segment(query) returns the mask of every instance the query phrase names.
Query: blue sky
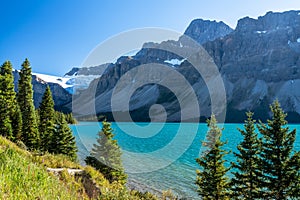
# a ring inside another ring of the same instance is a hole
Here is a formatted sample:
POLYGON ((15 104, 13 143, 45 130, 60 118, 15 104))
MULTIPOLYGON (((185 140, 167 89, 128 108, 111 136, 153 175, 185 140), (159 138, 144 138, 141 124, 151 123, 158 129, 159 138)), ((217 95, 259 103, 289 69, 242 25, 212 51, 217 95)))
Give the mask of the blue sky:
POLYGON ((124 1, 103 0, 1 0, 0 25, 0 62, 2 63, 6 60, 12 61, 14 68, 19 69, 21 64, 26 57, 30 60, 34 72, 46 73, 56 75, 62 75, 68 71, 73 66, 80 66, 91 50, 108 38, 121 32, 137 28, 150 27, 159 27, 174 30, 183 33, 190 21, 196 18, 210 19, 224 22, 234 28, 238 19, 246 16, 255 17, 263 15, 268 11, 300 10, 300 4, 299 0, 291 0, 287 1, 279 0, 228 0, 224 1, 220 0, 149 0, 122 0, 124 1))

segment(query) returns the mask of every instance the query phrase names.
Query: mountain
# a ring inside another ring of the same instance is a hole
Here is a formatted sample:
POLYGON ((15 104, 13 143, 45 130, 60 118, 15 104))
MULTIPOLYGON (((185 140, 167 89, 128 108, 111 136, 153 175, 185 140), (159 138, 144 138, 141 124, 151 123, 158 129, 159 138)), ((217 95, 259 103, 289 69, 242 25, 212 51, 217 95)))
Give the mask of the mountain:
POLYGON ((72 93, 74 93, 79 90, 87 89, 91 81, 95 79, 100 77, 103 73, 105 69, 111 65, 111 63, 105 63, 107 64, 102 64, 98 66, 84 67, 80 68, 76 67, 74 67, 68 72, 63 77, 68 79, 68 83, 72 85, 72 93))
POLYGON ((247 17, 239 20, 235 31, 223 38, 204 44, 204 47, 209 53, 217 64, 221 73, 226 86, 227 98, 229 105, 227 118, 231 121, 238 121, 244 111, 251 110, 256 112, 256 117, 265 119, 269 116, 263 113, 268 113, 268 105, 276 98, 280 101, 285 111, 290 113, 290 121, 299 122, 300 104, 299 98, 300 94, 298 89, 300 82, 300 20, 300 11, 287 11, 289 12, 277 13, 269 12, 264 16, 254 19, 247 17))
MULTIPOLYGON (((270 116, 268 106, 276 98, 281 102, 282 106, 289 115, 290 122, 300 122, 300 92, 299 88, 300 84, 300 11, 288 11, 281 13, 268 12, 265 16, 254 19, 247 17, 239 20, 235 31, 222 22, 209 21, 200 19, 192 21, 186 30, 184 36, 180 37, 178 41, 166 41, 159 44, 153 43, 145 43, 142 49, 134 56, 124 56, 119 58, 116 63, 110 65, 102 75, 91 82, 88 89, 77 95, 73 104, 80 105, 76 110, 78 116, 87 116, 95 111, 100 115, 107 115, 109 119, 113 119, 111 112, 111 96, 117 83, 125 73, 143 64, 155 63, 167 65, 182 75, 192 87, 197 97, 201 112, 201 118, 209 117, 211 113, 211 101, 207 86, 204 80, 187 59, 187 52, 196 47, 186 40, 187 35, 201 44, 211 57, 219 70, 225 86, 227 101, 227 109, 226 122, 242 122, 245 117, 244 112, 250 110, 255 111, 255 117, 264 120, 270 116)), ((150 117, 148 113, 152 104, 159 104, 163 105, 168 114, 167 121, 180 121, 180 106, 177 98, 170 89, 158 84, 147 84, 137 89, 131 96, 129 110, 133 119, 137 121, 149 121, 150 117)), ((146 78, 147 74, 136 75, 138 71, 131 77, 132 82, 125 85, 119 93, 120 101, 124 100, 131 87, 146 78)), ((148 73, 159 75, 163 82, 169 75, 153 70, 148 73)), ((119 109, 117 113, 125 113, 127 109, 119 109)), ((201 62, 201 55, 196 58, 201 62)), ((193 109, 188 104, 186 109, 193 109)), ((213 75, 209 80, 214 81, 213 75)))
MULTIPOLYGON (((75 105, 75 110, 73 110, 77 116, 88 116, 96 111, 99 114, 105 115, 111 120, 113 120, 111 114, 111 95, 117 83, 124 74, 134 68, 143 64, 155 63, 167 65, 173 68, 178 68, 178 70, 185 60, 185 56, 183 57, 176 54, 171 50, 179 50, 183 56, 187 49, 191 48, 185 40, 185 36, 181 36, 178 41, 169 40, 158 44, 151 42, 145 43, 140 51, 134 56, 122 56, 115 63, 110 65, 102 75, 102 76, 92 82, 87 90, 83 91, 80 95, 75 95, 73 106, 75 105), (95 106, 91 105, 95 101, 95 106), (167 51, 163 49, 169 49, 167 51)), ((169 121, 179 121, 180 115, 180 111, 178 111, 178 102, 171 102, 174 98, 168 89, 155 84, 149 84, 139 89, 133 96, 130 105, 130 111, 135 121, 148 121, 149 119, 148 111, 151 105, 158 103, 162 103, 167 108, 169 121)), ((230 27, 221 22, 196 20, 191 23, 187 29, 186 34, 192 34, 191 30, 195 30, 198 34, 193 34, 193 37, 206 43, 214 38, 220 38, 233 31, 230 27), (212 35, 211 37, 207 37, 208 33, 212 35), (211 22, 211 26, 207 24, 211 22)), ((140 77, 136 77, 136 80, 141 80, 148 74, 145 74, 140 77)), ((123 89, 123 95, 127 96, 127 91, 123 89)))
MULTIPOLYGON (((66 106, 71 104, 72 100, 72 95, 77 91, 83 90, 87 88, 92 80, 99 78, 104 71, 110 64, 103 64, 98 66, 90 67, 78 68, 74 67, 67 73, 62 77, 37 73, 32 73, 32 82, 34 94, 34 104, 36 108, 38 108, 42 99, 44 92, 48 84, 50 86, 55 104, 55 109, 67 112, 71 112, 71 106, 66 106)), ((13 70, 15 89, 17 91, 18 82, 19 78, 19 74, 17 70, 13 70)))
MULTIPOLYGON (((36 108, 38 108, 42 99, 42 97, 46 89, 47 85, 49 85, 52 92, 54 103, 55 101, 55 109, 57 110, 61 110, 66 112, 70 112, 71 110, 64 105, 68 104, 71 100, 72 102, 72 94, 68 91, 70 87, 72 87, 73 86, 66 83, 68 79, 60 77, 53 76, 35 73, 33 73, 32 78, 32 82, 34 94, 33 96, 34 100, 34 104, 36 108)), ((14 78, 14 82, 16 91, 17 91, 18 82, 19 78, 19 74, 17 70, 13 71, 14 78)))
POLYGON ((213 41, 218 38, 223 37, 227 35, 233 31, 230 27, 223 22, 219 22, 207 20, 199 19, 194 19, 190 24, 184 33, 184 35, 188 36, 196 41, 200 44, 204 44, 208 41, 213 41))

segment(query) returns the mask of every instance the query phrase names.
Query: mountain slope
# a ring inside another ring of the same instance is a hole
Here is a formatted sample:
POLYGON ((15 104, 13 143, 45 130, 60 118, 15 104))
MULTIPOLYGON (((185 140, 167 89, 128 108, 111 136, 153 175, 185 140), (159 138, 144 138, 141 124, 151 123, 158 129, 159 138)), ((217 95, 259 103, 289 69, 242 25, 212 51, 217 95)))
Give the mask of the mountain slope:
POLYGON ((79 68, 77 67, 72 68, 71 70, 64 75, 64 78, 67 78, 69 84, 72 84, 72 93, 73 93, 86 89, 93 80, 100 77, 104 73, 105 69, 111 65, 111 63, 105 63, 107 64, 102 64, 98 66, 86 67, 79 68))
MULTIPOLYGON (((121 77, 127 72, 136 67, 144 64, 155 63, 169 66, 179 70, 181 65, 185 65, 185 57, 189 55, 185 52, 188 52, 195 47, 190 46, 188 42, 185 41, 185 37, 180 37, 178 41, 169 40, 158 44, 150 42, 144 44, 142 49, 134 56, 124 56, 119 58, 116 63, 110 65, 102 75, 102 76, 92 82, 91 83, 89 88, 81 93, 81 95, 75 95, 75 100, 72 104, 76 106, 75 115, 80 116, 89 116, 96 110, 97 114, 104 114, 111 120, 113 120, 111 113, 111 96, 114 88, 121 77), (183 57, 176 54, 171 50, 179 50, 183 56, 183 57), (95 107, 92 105, 95 101, 95 107)), ((162 103, 167 108, 168 116, 168 121, 179 121, 180 117, 179 105, 177 101, 173 102, 174 98, 168 89, 155 84, 150 84, 142 87, 133 94, 131 101, 129 109, 135 121, 149 121, 148 109, 155 103, 162 103)), ((204 42, 208 42, 214 37, 222 37, 232 31, 230 27, 221 22, 219 23, 213 21, 209 22, 204 20, 202 24, 195 21, 198 23, 191 23, 188 29, 191 30, 205 30, 207 23, 212 23, 208 31, 198 31, 199 37, 204 42), (207 37, 208 32, 214 35, 211 37, 207 37), (194 27, 198 25, 198 29, 194 27)), ((149 73, 133 79, 142 80, 148 76, 149 73)), ((122 95, 126 96, 127 92, 125 88, 122 95)), ((192 78, 196 81, 194 76, 190 76, 189 79, 192 78)), ((134 85, 135 81, 134 80, 129 86, 134 85)), ((153 71, 149 74, 154 74, 157 72, 153 71)), ((190 34, 188 30, 187 34, 190 34)))
MULTIPOLYGON (((232 30, 222 23, 200 20, 194 20, 184 33, 202 44, 204 48, 213 59, 221 74, 226 89, 227 103, 227 114, 226 121, 231 122, 242 122, 244 118, 244 112, 248 110, 256 111, 255 117, 263 120, 268 117, 266 110, 275 98, 279 99, 284 109, 292 116, 289 120, 293 122, 300 122, 300 94, 298 89, 300 84, 300 11, 289 11, 281 13, 268 12, 265 16, 254 19, 247 17, 239 20, 236 29, 232 30)), ((110 99, 114 88, 122 76, 127 72, 142 64, 155 63, 167 65, 183 75, 192 86, 197 96, 202 116, 207 118, 211 113, 211 101, 206 84, 201 76, 186 59, 186 57, 177 55, 173 52, 179 52, 183 55, 193 47, 181 37, 178 41, 166 41, 159 44, 151 43, 146 43, 143 47, 135 56, 119 58, 117 62, 109 67, 98 79, 91 82, 89 91, 95 91, 91 99, 86 98, 88 91, 84 91, 85 105, 79 111, 79 115, 88 115, 93 112, 94 107, 89 108, 90 102, 95 100, 95 110, 99 115, 106 114, 112 121, 110 99), (170 49, 168 51, 162 49, 170 49)), ((131 98, 129 109, 134 120, 141 121, 146 121, 150 120, 148 112, 152 104, 162 104, 168 113, 168 121, 180 121, 180 109, 178 100, 168 88, 155 84, 149 84, 138 89, 131 98)), ((127 90, 135 84, 134 81, 125 86, 123 92, 125 96, 127 90)), ((133 75, 133 80, 141 80, 144 78, 133 75)), ((162 81, 169 76, 161 74, 162 81)), ((124 112, 123 109, 116 112, 124 112)), ((154 71, 149 74, 158 73, 154 71)), ((213 80, 214 76, 209 78, 213 80)))
MULTIPOLYGON (((2 137, 0 137, 0 169, 2 174, 0 178, 0 198, 3 199, 64 199, 81 199, 85 197, 83 196, 80 197, 77 191, 75 186, 70 187, 65 183, 61 180, 54 176, 47 173, 46 169, 39 164, 35 163, 31 160, 32 156, 30 153, 17 147, 16 145, 2 137)), ((85 199, 88 199, 86 195, 85 199)))
POLYGON ((284 109, 288 112, 294 113, 294 120, 298 121, 300 110, 299 91, 295 88, 299 88, 300 68, 300 54, 299 50, 300 46, 299 40, 300 36, 300 18, 299 11, 289 11, 282 13, 277 13, 269 12, 264 16, 257 19, 252 19, 248 17, 239 20, 236 30, 227 36, 212 42, 205 43, 204 47, 213 58, 219 67, 221 73, 227 87, 227 98, 230 104, 229 111, 241 111, 254 110, 262 119, 268 116, 262 116, 261 109, 266 108, 274 99, 278 98, 284 109))
MULTIPOLYGON (((72 85, 70 86, 66 83, 67 79, 62 78, 58 77, 41 74, 33 73, 32 80, 34 94, 33 99, 34 97, 34 104, 36 108, 38 108, 41 101, 47 85, 49 85, 52 92, 53 97, 55 104, 55 109, 57 110, 61 110, 66 112, 70 112, 71 110, 64 106, 68 103, 72 101, 72 96, 69 89, 72 85)), ((16 71, 13 71, 14 78, 15 90, 17 91, 19 76, 18 70, 14 70, 16 71)))

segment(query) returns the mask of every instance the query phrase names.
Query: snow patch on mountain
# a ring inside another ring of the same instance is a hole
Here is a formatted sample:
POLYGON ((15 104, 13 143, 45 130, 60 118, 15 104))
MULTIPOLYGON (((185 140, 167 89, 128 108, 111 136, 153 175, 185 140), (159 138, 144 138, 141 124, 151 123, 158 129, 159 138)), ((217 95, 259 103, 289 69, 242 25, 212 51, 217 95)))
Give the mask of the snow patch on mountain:
POLYGON ((84 89, 88 88, 89 84, 95 79, 100 77, 102 75, 77 75, 73 76, 65 76, 66 79, 68 79, 67 84, 69 84, 73 86, 74 93, 76 89, 84 89))
POLYGON ((180 65, 183 61, 184 63, 185 59, 180 60, 178 59, 173 59, 169 60, 165 60, 164 62, 170 64, 174 66, 175 65, 180 65))
POLYGON ((74 86, 68 82, 71 79, 66 77, 61 77, 49 75, 42 74, 36 73, 31 73, 34 75, 41 81, 47 83, 54 83, 58 84, 65 89, 74 86))
POLYGON ((256 33, 261 34, 263 34, 267 32, 268 31, 256 31, 256 33))
POLYGON ((89 84, 95 79, 100 77, 102 75, 77 75, 77 73, 75 73, 71 76, 66 75, 63 77, 56 76, 43 74, 37 73, 31 73, 36 77, 39 82, 46 83, 54 83, 59 85, 62 87, 71 94, 73 94, 77 91, 76 90, 80 89, 80 90, 88 88, 89 84))

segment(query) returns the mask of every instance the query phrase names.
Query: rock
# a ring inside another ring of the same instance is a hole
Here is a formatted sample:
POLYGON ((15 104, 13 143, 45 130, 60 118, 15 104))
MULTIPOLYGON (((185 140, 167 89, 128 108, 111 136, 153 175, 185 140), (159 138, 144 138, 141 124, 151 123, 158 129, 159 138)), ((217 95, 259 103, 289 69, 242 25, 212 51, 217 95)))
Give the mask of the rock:
POLYGON ((74 67, 68 72, 63 76, 78 76, 83 75, 81 76, 97 75, 99 76, 103 74, 104 70, 112 63, 106 63, 98 66, 84 67, 80 68, 76 67, 74 67))
POLYGON ((50 172, 57 174, 61 173, 63 170, 67 170, 67 171, 70 175, 81 174, 84 172, 84 171, 80 169, 76 169, 62 168, 47 168, 47 171, 50 172))
MULTIPOLYGON (((237 28, 233 30, 223 22, 207 21, 200 19, 192 21, 184 34, 199 42, 210 55, 220 71, 226 90, 227 104, 227 122, 243 122, 245 118, 245 112, 251 110, 255 112, 254 117, 264 120, 269 117, 269 104, 278 98, 286 112, 291 113, 293 122, 300 122, 300 95, 297 89, 299 84, 300 76, 300 11, 287 11, 289 12, 277 13, 269 12, 264 16, 253 19, 247 17, 238 21, 237 28)), ((82 115, 89 115, 94 110, 89 108, 89 102, 94 101, 97 114, 102 115, 107 115, 109 119, 113 120, 110 101, 112 92, 120 79, 124 74, 140 65, 152 63, 163 64, 182 74, 193 88, 197 97, 201 112, 201 117, 209 117, 211 113, 211 105, 210 94, 202 77, 186 59, 188 50, 194 48, 181 37, 178 41, 166 41, 159 44, 155 43, 145 43, 142 49, 134 56, 130 57, 126 56, 118 59, 116 63, 110 65, 102 75, 91 83, 88 90, 82 92, 85 102, 80 111, 82 115), (95 91, 95 95, 90 98, 86 98, 89 90, 95 91), (180 55, 173 53, 180 51, 180 55), (172 64, 174 60, 179 64, 172 64)), ((177 97, 169 89, 157 84, 149 84, 139 88, 131 98, 129 109, 132 117, 138 121, 150 121, 149 110, 152 104, 163 105, 168 114, 167 121, 180 121, 180 108, 177 97)), ((126 85, 120 95, 125 97, 126 91, 136 83, 132 82, 126 85)), ((131 80, 143 79, 147 74, 138 77, 133 73, 131 80)), ((161 75, 163 81, 169 74, 161 75)), ((212 82, 215 77, 209 77, 212 82)), ((117 112, 124 112, 124 109, 117 112)), ((153 71, 154 74, 159 72, 153 71)))
MULTIPOLYGON (((72 111, 64 105, 72 101, 72 95, 66 90, 58 84, 54 83, 46 83, 38 79, 33 74, 32 79, 33 90, 34 92, 33 94, 34 104, 37 109, 39 106, 47 86, 48 85, 49 85, 53 96, 53 98, 55 105, 55 109, 67 112, 68 112, 72 111)), ((19 76, 18 70, 14 70, 16 71, 13 71, 14 78, 15 90, 17 91, 19 76)))
POLYGON ((206 20, 200 19, 194 19, 190 24, 184 33, 184 34, 197 41, 199 44, 203 44, 209 41, 214 41, 215 39, 223 37, 229 34, 234 30, 230 28, 230 27, 223 22, 219 22, 206 20))

